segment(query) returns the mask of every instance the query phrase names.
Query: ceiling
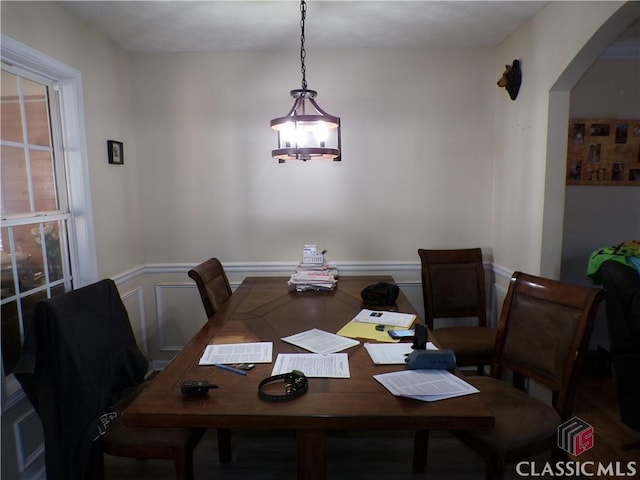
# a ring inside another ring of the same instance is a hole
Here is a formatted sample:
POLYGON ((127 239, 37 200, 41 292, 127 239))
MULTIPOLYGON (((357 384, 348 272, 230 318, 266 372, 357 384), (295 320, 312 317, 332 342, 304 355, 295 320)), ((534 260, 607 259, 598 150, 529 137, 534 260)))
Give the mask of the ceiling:
MULTIPOLYGON (((260 1, 228 0, 224 1, 66 1, 58 2, 71 13, 101 31, 127 51, 151 53, 249 49, 300 48, 300 9, 298 0, 260 1)), ((308 0, 305 33, 307 48, 464 47, 495 47, 542 9, 549 1, 340 1, 308 0)))

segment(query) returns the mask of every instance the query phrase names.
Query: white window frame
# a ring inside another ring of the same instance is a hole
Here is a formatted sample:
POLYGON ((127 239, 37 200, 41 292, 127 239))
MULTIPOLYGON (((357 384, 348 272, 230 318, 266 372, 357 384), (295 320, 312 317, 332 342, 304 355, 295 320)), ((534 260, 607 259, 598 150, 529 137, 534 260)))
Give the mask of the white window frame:
MULTIPOLYGON (((71 216, 68 227, 71 256, 70 260, 74 286, 76 288, 93 283, 98 280, 97 263, 91 201, 84 114, 82 76, 79 71, 8 36, 0 33, 0 52, 2 62, 55 82, 59 85, 62 144, 63 159, 66 175, 69 212, 71 216)), ((2 412, 24 399, 24 395, 13 375, 5 376, 1 370, 2 412)))

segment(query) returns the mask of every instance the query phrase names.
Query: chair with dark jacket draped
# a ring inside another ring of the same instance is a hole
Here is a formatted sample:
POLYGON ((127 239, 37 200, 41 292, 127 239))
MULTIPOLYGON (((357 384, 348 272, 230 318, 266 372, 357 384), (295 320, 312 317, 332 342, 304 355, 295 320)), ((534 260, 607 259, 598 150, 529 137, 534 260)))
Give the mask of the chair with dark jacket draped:
POLYGON ((91 480, 104 478, 104 453, 141 459, 170 459, 174 461, 176 477, 182 480, 193 479, 193 450, 204 433, 204 429, 152 428, 127 427, 122 422, 119 414, 129 401, 143 388, 148 362, 137 346, 127 313, 114 282, 107 279, 37 303, 31 320, 26 330, 21 356, 15 372, 17 378, 42 421, 44 434, 47 480, 91 480))
MULTIPOLYGON (((620 416, 623 423, 640 432, 640 276, 635 269, 614 260, 607 260, 600 267, 603 285, 607 293, 606 302, 607 322, 615 381, 619 404, 620 416)), ((624 449, 640 448, 640 441, 623 445, 624 449)))

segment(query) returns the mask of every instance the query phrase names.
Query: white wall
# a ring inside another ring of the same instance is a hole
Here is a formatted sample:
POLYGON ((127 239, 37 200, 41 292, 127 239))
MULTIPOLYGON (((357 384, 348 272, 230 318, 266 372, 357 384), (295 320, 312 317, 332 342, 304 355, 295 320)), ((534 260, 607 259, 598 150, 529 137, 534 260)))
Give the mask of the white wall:
POLYGON ((417 261, 416 248, 480 246, 490 250, 493 133, 492 129, 494 80, 491 51, 480 49, 457 50, 364 50, 309 51, 307 58, 309 87, 319 90, 318 101, 323 108, 343 119, 343 162, 278 164, 270 155, 276 139, 268 124, 271 118, 285 114, 293 104, 288 90, 300 87, 295 51, 273 51, 132 56, 135 97, 135 126, 140 170, 145 263, 168 262, 194 262, 215 255, 225 261, 297 261, 304 243, 316 243, 328 250, 333 261, 417 261))
POLYGON ((548 121, 551 115, 565 115, 561 122, 565 126, 568 111, 560 112, 553 111, 552 89, 576 56, 608 19, 622 6, 624 2, 552 2, 496 49, 496 71, 516 58, 522 59, 523 81, 518 100, 514 103, 504 94, 496 100, 497 109, 496 126, 498 132, 496 137, 495 188, 493 196, 493 243, 496 263, 504 267, 557 278, 559 274, 561 253, 564 181, 564 160, 567 148, 561 144, 555 152, 548 149, 549 134, 548 121))
POLYGON ((112 276, 142 263, 140 235, 140 212, 138 194, 138 175, 136 165, 136 138, 133 127, 131 80, 128 55, 102 35, 90 29, 53 2, 2 2, 1 28, 3 33, 81 71, 83 78, 85 115, 89 169, 90 174, 98 268, 101 277, 112 276), (106 144, 109 139, 124 141, 125 166, 108 165, 106 144))
POLYGON ((305 243, 316 243, 329 250, 328 258, 339 264, 342 274, 373 273, 368 269, 391 264, 383 273, 396 277, 418 310, 422 310, 417 248, 483 246, 488 263, 491 259, 491 210, 492 170, 492 96, 495 86, 491 52, 485 49, 453 50, 380 50, 309 51, 307 77, 310 88, 318 90, 321 107, 343 119, 343 162, 278 164, 270 155, 276 139, 268 121, 289 111, 292 103, 288 90, 299 87, 299 60, 294 51, 227 52, 130 56, 135 95, 134 108, 142 215, 144 264, 157 266, 145 281, 146 330, 152 357, 157 361, 166 361, 203 320, 196 292, 181 289, 194 284, 185 276, 186 266, 216 255, 226 266, 232 282, 240 282, 245 274, 265 274, 264 263, 271 274, 291 272, 305 243), (273 265, 289 264, 279 272, 273 271, 273 265), (186 327, 186 335, 168 335, 186 327), (161 266, 177 265, 171 273, 161 266), (181 298, 178 309, 172 301, 181 298))

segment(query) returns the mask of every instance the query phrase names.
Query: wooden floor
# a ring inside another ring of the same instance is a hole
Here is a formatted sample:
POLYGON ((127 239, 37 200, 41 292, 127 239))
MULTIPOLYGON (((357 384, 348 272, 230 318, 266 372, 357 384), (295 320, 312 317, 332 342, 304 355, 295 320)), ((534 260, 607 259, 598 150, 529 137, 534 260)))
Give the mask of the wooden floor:
MULTIPOLYGON (((613 377, 592 377, 584 376, 581 380, 580 387, 574 408, 574 414, 594 427, 595 440, 594 447, 573 459, 582 462, 591 461, 595 463, 608 464, 612 462, 619 462, 624 468, 619 472, 625 474, 627 462, 636 461, 635 466, 637 473, 634 478, 640 478, 640 433, 621 423, 618 405, 613 377), (624 450, 623 446, 632 443, 638 444, 634 449, 624 450)), ((591 478, 606 479, 621 478, 620 475, 595 475, 591 478)))
MULTIPOLYGON (((468 480, 483 480, 484 468, 482 460, 448 432, 431 432, 427 474, 413 474, 411 470, 412 436, 411 432, 336 432, 327 439, 327 480, 398 480, 418 478, 468 480)), ((195 480, 215 479, 226 480, 279 480, 296 478, 296 446, 294 434, 286 431, 265 433, 238 431, 232 432, 233 458, 231 464, 221 465, 218 460, 215 432, 209 431, 195 451, 195 480)), ((628 461, 635 461, 640 477, 640 449, 625 451, 621 449, 622 444, 640 440, 640 434, 620 423, 612 377, 582 377, 574 414, 595 428, 595 446, 574 460, 581 462, 608 463, 619 462, 625 469, 628 461)), ((165 461, 142 461, 112 457, 105 459, 106 479, 131 479, 168 480, 174 478, 172 463, 165 461)), ((541 468, 550 456, 545 454, 528 459, 541 468)), ((513 463, 507 471, 507 480, 520 478, 513 463)), ((621 478, 614 476, 589 476, 588 479, 621 478)), ((535 478, 553 478, 548 475, 535 478)))

